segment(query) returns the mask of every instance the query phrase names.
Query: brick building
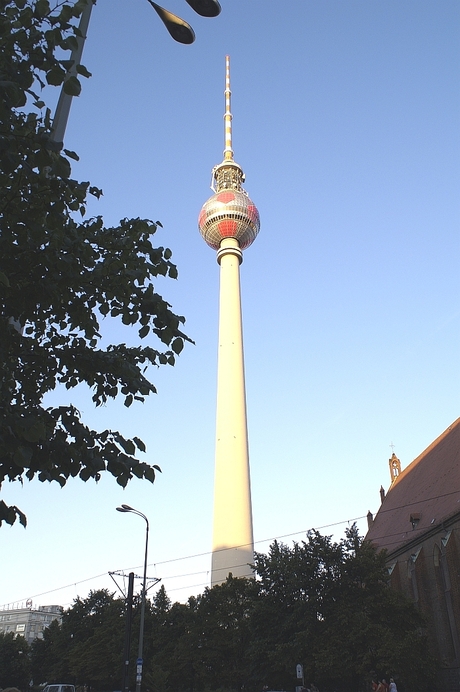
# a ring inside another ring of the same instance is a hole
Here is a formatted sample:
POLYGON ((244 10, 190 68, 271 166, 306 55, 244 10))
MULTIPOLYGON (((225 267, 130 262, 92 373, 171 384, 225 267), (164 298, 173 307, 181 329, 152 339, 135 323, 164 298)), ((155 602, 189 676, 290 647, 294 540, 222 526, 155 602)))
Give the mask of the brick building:
POLYGON ((460 417, 402 472, 399 460, 394 453, 389 461, 391 484, 387 493, 381 488, 381 505, 375 517, 368 513, 369 529, 366 538, 379 548, 387 550, 387 562, 391 586, 407 595, 426 616, 433 651, 440 663, 439 674, 439 688, 445 692, 460 692, 460 417))

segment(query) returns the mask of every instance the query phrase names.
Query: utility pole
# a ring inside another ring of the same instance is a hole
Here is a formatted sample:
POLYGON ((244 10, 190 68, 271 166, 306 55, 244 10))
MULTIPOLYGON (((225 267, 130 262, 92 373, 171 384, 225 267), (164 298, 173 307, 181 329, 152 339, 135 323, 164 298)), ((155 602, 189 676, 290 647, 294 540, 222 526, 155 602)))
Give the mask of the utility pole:
POLYGON ((122 677, 122 684, 121 688, 122 692, 129 692, 129 661, 131 637, 132 607, 133 602, 134 580, 134 573, 130 571, 128 578, 128 591, 126 601, 125 639, 124 640, 123 668, 122 677))

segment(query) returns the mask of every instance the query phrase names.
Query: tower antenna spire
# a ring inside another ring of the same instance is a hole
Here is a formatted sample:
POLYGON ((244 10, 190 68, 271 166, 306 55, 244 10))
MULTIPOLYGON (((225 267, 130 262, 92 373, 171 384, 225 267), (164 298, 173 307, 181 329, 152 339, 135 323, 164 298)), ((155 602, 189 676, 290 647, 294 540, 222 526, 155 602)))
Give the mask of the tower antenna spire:
POLYGON ((230 56, 226 54, 226 67, 225 92, 225 111, 224 118, 225 138, 224 161, 233 161, 232 136, 232 125, 231 102, 230 75, 230 56))
POLYGON ((226 189, 232 189, 245 193, 242 185, 245 180, 245 175, 240 165, 234 161, 232 145, 232 125, 231 100, 230 77, 230 56, 226 54, 225 101, 224 126, 225 145, 222 162, 213 168, 211 188, 215 192, 219 192, 226 189))

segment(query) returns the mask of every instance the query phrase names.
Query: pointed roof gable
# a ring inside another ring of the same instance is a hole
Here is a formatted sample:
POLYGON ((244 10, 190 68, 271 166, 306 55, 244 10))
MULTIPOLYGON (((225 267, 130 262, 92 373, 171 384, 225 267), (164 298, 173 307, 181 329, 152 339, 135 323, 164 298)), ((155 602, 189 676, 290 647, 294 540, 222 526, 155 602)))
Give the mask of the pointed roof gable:
POLYGON ((450 517, 460 512, 460 417, 447 429, 395 479, 382 503, 380 508, 365 538, 381 549, 386 548, 390 554, 405 544, 421 538, 423 534, 437 526, 450 517))

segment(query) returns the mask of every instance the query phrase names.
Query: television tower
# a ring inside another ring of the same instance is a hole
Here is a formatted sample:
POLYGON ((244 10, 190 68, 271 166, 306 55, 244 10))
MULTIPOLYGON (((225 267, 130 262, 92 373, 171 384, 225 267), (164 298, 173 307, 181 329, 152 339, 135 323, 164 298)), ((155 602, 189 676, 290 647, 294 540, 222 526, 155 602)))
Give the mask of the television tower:
POLYGON ((230 76, 230 58, 226 56, 225 107, 224 121, 225 129, 224 160, 212 170, 212 188, 215 194, 203 205, 199 217, 199 230, 207 244, 217 251, 217 261, 220 266, 219 338, 218 359, 213 538, 211 586, 224 582, 230 573, 235 577, 252 577, 253 572, 250 566, 253 562, 253 535, 245 389, 239 266, 243 259, 242 251, 251 245, 258 233, 260 224, 258 211, 242 186, 245 179, 243 169, 233 160, 230 76))

